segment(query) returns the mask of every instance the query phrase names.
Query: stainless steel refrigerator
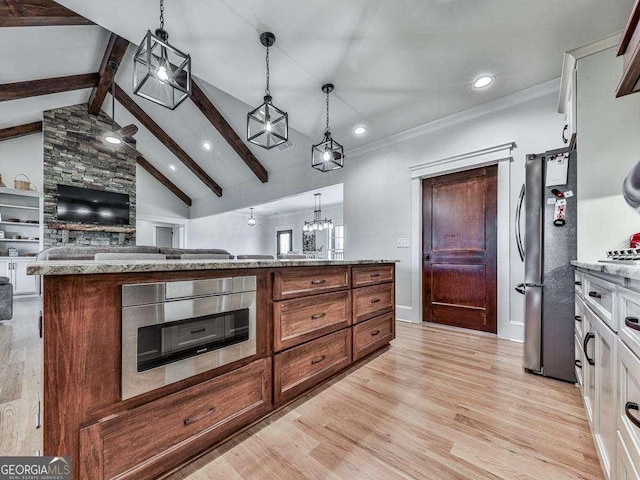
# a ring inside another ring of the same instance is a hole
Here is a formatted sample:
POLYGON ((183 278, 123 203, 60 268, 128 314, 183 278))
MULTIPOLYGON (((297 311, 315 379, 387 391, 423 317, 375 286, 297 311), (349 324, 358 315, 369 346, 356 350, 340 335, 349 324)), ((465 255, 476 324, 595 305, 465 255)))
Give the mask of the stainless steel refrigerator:
POLYGON ((517 210, 516 227, 517 245, 525 265, 524 283, 518 285, 515 290, 525 295, 525 327, 524 368, 530 372, 570 382, 575 382, 574 355, 574 271, 569 262, 576 258, 577 250, 576 228, 577 218, 576 182, 577 178, 577 151, 566 148, 535 155, 528 155, 526 159, 526 182, 522 189, 517 210), (548 160, 557 160, 560 156, 568 161, 566 184, 547 186, 548 160), (558 220, 557 201, 565 199, 564 223, 558 220), (521 224, 524 219, 524 243, 521 224))

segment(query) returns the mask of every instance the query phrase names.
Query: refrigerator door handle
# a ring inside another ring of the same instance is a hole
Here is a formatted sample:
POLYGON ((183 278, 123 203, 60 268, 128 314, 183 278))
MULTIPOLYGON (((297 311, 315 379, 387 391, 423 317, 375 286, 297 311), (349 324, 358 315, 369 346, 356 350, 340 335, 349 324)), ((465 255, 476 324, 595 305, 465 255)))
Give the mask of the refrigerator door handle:
POLYGON ((515 234, 518 251, 520 258, 524 262, 525 257, 525 253, 522 240, 521 225, 522 208, 523 206, 525 194, 525 186, 524 183, 519 194, 518 205, 516 210, 515 227, 515 234))

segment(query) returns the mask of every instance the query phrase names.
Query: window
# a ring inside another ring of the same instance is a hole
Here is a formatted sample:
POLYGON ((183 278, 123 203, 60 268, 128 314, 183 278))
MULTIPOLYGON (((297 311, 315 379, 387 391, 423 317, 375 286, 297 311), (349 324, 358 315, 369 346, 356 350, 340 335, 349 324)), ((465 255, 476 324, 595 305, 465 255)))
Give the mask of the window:
POLYGON ((284 231, 277 231, 277 254, 282 255, 287 254, 293 250, 293 230, 286 230, 284 231))
POLYGON ((331 229, 330 238, 330 246, 329 250, 331 259, 344 259, 344 225, 336 225, 331 229))

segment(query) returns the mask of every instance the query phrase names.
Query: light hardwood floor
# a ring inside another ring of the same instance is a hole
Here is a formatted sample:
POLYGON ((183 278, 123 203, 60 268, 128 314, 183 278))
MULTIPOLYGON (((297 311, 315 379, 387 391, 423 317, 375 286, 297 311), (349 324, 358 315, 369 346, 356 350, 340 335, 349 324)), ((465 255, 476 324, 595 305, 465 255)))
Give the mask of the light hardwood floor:
POLYGON ((264 421, 172 476, 170 480, 311 479, 323 480, 396 479, 527 479, 546 480, 603 478, 578 390, 573 385, 524 373, 522 369, 522 345, 489 337, 431 326, 399 323, 397 338, 390 349, 291 405, 272 418, 264 421))
MULTIPOLYGON (((522 371, 522 345, 489 337, 431 326, 398 323, 398 337, 389 349, 316 390, 172 476, 170 480, 240 480, 315 479, 319 480, 402 479, 527 479, 603 479, 578 390, 572 385, 527 374, 522 371)), ((36 300, 17 301, 14 320, 0 323, 0 455, 33 455, 41 446, 41 430, 34 429, 37 399, 41 378, 41 342, 37 335, 37 316, 40 306, 36 300)))

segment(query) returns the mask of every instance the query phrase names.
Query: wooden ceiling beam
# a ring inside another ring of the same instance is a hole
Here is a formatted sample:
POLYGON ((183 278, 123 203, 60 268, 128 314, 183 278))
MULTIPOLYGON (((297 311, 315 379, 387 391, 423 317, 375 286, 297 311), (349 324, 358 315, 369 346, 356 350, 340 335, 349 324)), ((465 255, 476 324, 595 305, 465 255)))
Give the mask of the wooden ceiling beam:
POLYGON ((8 140, 17 138, 33 134, 42 132, 42 121, 38 121, 32 123, 26 124, 0 129, 0 141, 8 140))
POLYGON ((0 102, 56 93, 95 87, 99 82, 99 73, 91 73, 89 74, 84 74, 27 81, 4 84, 0 84, 0 102))
POLYGON ((50 26, 67 25, 93 25, 94 23, 73 11, 51 0, 0 0, 0 27, 50 26))
POLYGON ((268 182, 268 172, 237 134, 195 81, 192 81, 192 86, 191 99, 209 121, 231 147, 240 157, 258 178, 263 183, 268 182))
POLYGON ((145 170, 149 173, 155 178, 163 185, 174 194, 188 206, 192 206, 192 199, 187 195, 178 187, 165 176, 141 155, 137 155, 137 163, 145 170))
POLYGON ((98 84, 92 91, 88 104, 88 110, 90 114, 97 115, 99 112, 111 85, 113 78, 113 69, 108 65, 112 62, 119 66, 129 45, 129 41, 121 37, 114 33, 111 33, 109 39, 99 70, 100 79, 98 84))
POLYGON ((116 93, 116 99, 146 128, 167 148, 193 173, 219 197, 222 197, 222 188, 204 171, 200 165, 187 154, 158 124, 130 97, 116 83, 115 87, 116 93))

